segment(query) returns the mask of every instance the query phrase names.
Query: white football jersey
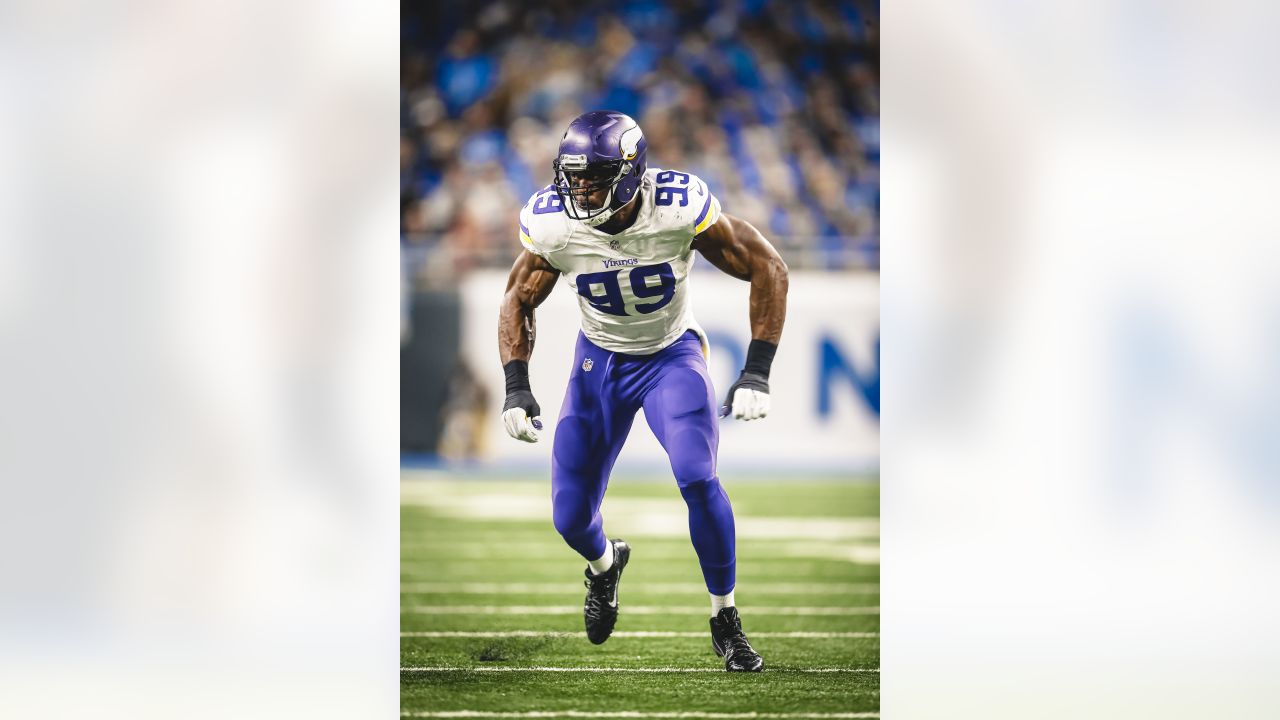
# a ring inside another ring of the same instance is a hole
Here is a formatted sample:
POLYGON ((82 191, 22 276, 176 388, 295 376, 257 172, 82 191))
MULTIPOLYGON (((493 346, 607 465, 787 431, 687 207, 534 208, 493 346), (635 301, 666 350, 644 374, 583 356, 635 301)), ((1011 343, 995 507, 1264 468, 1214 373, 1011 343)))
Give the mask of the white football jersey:
POLYGON ((570 290, 578 296, 582 331, 591 342, 606 350, 639 355, 653 354, 673 343, 688 329, 698 333, 706 350, 705 335, 694 319, 690 294, 689 272, 693 262, 692 238, 714 224, 720 215, 720 205, 702 180, 692 174, 650 168, 643 178, 635 201, 641 204, 632 227, 613 236, 567 216, 552 185, 534 194, 520 211, 520 238, 524 248, 542 257, 560 272, 570 290))

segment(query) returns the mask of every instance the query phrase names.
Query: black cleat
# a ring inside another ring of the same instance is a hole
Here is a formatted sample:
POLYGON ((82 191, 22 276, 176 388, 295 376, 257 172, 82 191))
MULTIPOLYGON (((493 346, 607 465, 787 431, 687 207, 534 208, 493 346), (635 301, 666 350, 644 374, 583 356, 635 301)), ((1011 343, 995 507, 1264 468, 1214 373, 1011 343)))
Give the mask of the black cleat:
POLYGON ((614 552, 614 562, 609 570, 598 575, 593 575, 588 567, 586 571, 585 585, 588 591, 584 603, 584 621, 588 639, 594 644, 602 644, 610 637, 616 622, 618 611, 618 588, 621 574, 629 559, 630 547, 623 540, 613 539, 610 543, 614 552))
POLYGON ((718 656, 724 657, 726 670, 732 672, 761 672, 764 668, 763 658, 751 647, 743 630, 740 618, 735 607, 727 607, 720 610, 717 616, 710 619, 712 646, 718 656))

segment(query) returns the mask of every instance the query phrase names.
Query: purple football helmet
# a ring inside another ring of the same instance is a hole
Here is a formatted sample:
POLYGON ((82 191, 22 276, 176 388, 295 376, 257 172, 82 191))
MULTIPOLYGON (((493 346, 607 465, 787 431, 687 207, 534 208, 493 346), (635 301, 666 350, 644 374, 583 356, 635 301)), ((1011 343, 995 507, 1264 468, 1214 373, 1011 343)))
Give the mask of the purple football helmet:
POLYGON ((561 141, 558 154, 553 162, 554 184, 567 215, 593 226, 603 224, 617 211, 635 198, 647 167, 647 144, 639 125, 630 117, 617 111, 592 111, 581 115, 571 122, 561 141), (607 188, 609 192, 603 204, 597 208, 586 207, 585 202, 590 195, 607 188))

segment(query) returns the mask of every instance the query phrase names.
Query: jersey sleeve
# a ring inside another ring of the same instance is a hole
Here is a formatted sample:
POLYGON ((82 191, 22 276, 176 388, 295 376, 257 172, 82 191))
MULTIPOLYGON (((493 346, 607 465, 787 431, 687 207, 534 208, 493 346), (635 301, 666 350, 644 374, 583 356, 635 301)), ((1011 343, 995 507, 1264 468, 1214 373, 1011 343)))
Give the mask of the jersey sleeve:
POLYGON ((528 202, 520 211, 518 219, 518 227, 519 239, 524 249, 529 251, 546 259, 545 252, 534 242, 530 228, 531 223, 531 215, 530 204, 528 202))
POLYGON ((692 215, 692 233, 695 237, 716 223, 722 213, 718 199, 712 193, 703 180, 694 175, 690 175, 690 207, 697 208, 692 215))
POLYGON ((564 249, 566 239, 566 231, 563 213, 555 211, 559 209, 559 198, 551 195, 549 200, 542 197, 548 193, 545 188, 530 198, 521 209, 518 218, 518 237, 523 248, 547 261, 553 267, 559 269, 560 265, 556 261, 557 252, 564 249), (542 212, 535 212, 535 208, 542 208, 542 212))

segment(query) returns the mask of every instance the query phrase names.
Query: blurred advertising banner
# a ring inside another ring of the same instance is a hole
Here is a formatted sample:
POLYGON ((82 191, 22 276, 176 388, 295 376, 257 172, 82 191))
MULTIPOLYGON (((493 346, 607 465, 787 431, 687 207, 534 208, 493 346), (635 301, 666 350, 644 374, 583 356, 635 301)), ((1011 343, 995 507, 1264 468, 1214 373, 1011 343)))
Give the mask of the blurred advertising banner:
MULTIPOLYGON (((786 327, 771 373, 771 413, 766 419, 748 423, 722 418, 719 463, 721 471, 776 471, 863 472, 879 470, 879 274, 866 271, 840 272, 791 271, 786 327)), ((580 316, 576 296, 561 282, 537 313, 536 343, 530 368, 532 386, 547 429, 538 444, 521 443, 507 437, 499 417, 505 385, 497 350, 497 322, 507 271, 477 271, 461 282, 462 318, 461 358, 485 388, 488 407, 478 451, 481 460, 501 465, 548 466, 553 435, 573 357, 580 316)), ((750 339, 748 310, 749 284, 711 270, 702 260, 691 278, 694 312, 711 344, 710 368, 719 399, 740 371, 750 339)), ((667 457, 642 418, 638 416, 616 466, 621 469, 658 470, 666 467, 667 457)))

